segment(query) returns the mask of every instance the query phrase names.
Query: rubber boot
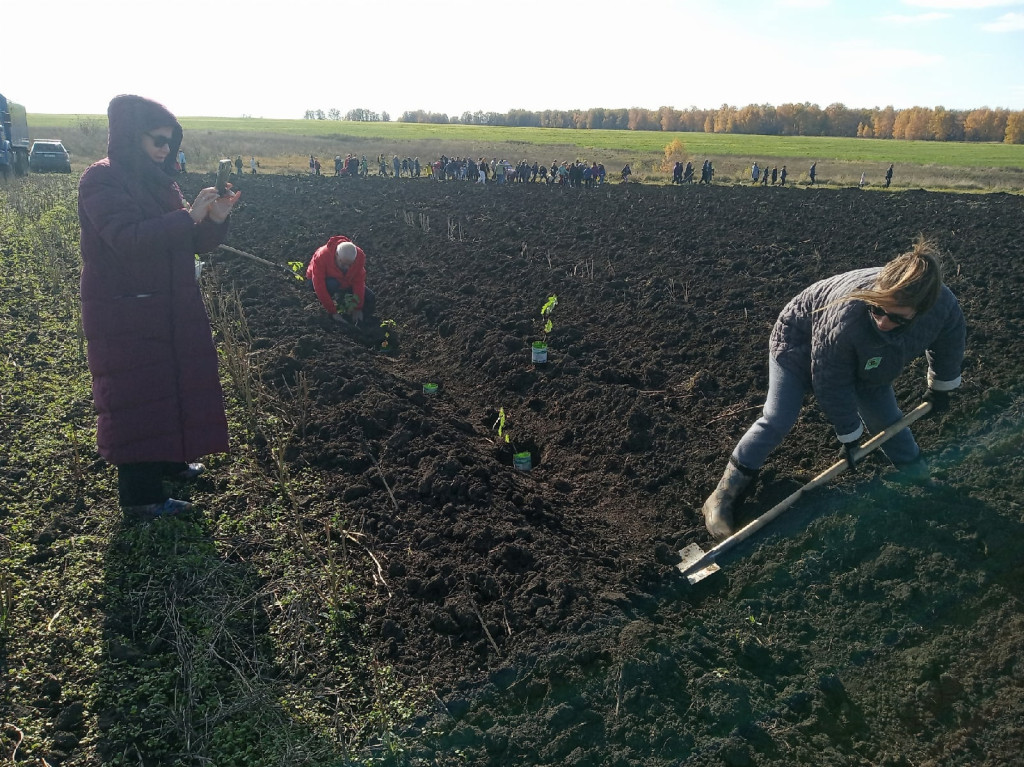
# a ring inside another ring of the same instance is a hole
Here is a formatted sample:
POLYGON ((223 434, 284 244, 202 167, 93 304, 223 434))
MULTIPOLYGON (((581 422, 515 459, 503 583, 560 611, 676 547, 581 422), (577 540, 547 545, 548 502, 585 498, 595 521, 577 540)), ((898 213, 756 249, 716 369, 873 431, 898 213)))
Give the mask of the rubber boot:
POLYGON ((733 511, 738 498, 749 486, 756 475, 756 471, 741 466, 731 458, 716 488, 703 505, 703 513, 708 531, 719 542, 733 534, 733 511))
POLYGON ((898 484, 930 487, 939 484, 932 478, 930 466, 921 454, 915 459, 907 463, 894 465, 897 470, 892 479, 898 484))

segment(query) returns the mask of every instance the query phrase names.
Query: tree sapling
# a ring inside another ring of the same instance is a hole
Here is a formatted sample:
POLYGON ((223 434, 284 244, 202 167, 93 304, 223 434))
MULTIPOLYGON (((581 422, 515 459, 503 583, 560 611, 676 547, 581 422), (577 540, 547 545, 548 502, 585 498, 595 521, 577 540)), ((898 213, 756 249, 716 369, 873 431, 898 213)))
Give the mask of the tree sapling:
POLYGON ((492 427, 497 429, 498 439, 510 445, 513 451, 513 464, 516 469, 527 471, 531 470, 532 466, 532 455, 530 451, 517 451, 514 441, 510 440, 510 435, 506 427, 506 417, 504 409, 500 408, 498 413, 498 417, 492 427))
POLYGON ((544 335, 543 340, 532 341, 532 361, 535 363, 545 363, 547 360, 547 338, 553 327, 550 317, 551 313, 558 302, 557 295, 551 295, 543 305, 541 309, 541 317, 544 321, 542 327, 542 331, 544 335))

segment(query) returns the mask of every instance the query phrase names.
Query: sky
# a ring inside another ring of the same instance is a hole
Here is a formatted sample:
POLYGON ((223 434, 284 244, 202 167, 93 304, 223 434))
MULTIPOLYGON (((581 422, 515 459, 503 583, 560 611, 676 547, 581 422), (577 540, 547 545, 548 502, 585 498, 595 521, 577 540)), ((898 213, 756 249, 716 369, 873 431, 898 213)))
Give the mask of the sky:
POLYGON ((178 116, 302 118, 307 110, 365 109, 398 119, 404 111, 423 110, 457 116, 464 113, 670 106, 677 109, 793 103, 843 104, 850 108, 940 106, 950 109, 997 108, 1024 110, 1024 0, 531 0, 243 0, 51 0, 27 12, 17 35, 6 29, 0 91, 32 113, 104 114, 112 96, 129 92, 159 100, 178 116))

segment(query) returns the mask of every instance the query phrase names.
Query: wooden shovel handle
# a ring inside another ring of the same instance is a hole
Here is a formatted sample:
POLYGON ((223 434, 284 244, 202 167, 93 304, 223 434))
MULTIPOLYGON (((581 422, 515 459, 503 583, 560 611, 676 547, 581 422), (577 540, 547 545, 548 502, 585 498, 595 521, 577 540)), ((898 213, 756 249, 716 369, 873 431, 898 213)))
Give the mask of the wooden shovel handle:
POLYGON ((273 268, 281 270, 295 277, 295 274, 289 267, 263 259, 254 255, 227 245, 222 244, 218 246, 220 250, 245 257, 257 262, 273 268))
MULTIPOLYGON (((708 551, 704 559, 712 562, 714 557, 749 537, 781 514, 807 492, 827 483, 844 472, 850 467, 848 462, 844 457, 772 508, 708 551)), ((931 411, 932 403, 922 402, 901 419, 874 436, 862 445, 853 450, 854 461, 858 461, 910 425, 931 411)))

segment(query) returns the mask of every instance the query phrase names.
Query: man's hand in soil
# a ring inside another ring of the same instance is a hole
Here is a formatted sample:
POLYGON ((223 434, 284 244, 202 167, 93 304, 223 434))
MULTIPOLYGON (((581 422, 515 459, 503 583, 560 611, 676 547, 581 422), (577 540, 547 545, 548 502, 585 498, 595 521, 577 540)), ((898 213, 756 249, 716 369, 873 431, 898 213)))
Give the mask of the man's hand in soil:
POLYGON ((331 315, 331 317, 334 321, 339 322, 344 322, 345 320, 345 316, 340 313, 336 313, 331 315))
POLYGON ((363 314, 362 310, 353 310, 349 315, 353 324, 355 325, 359 325, 363 318, 363 314))

